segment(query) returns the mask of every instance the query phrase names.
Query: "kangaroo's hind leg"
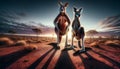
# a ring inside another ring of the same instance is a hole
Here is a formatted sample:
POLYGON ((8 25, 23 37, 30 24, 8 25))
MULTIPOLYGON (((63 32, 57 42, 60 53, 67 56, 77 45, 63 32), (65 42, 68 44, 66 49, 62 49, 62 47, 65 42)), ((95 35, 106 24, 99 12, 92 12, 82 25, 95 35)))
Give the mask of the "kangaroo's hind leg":
POLYGON ((81 42, 82 41, 78 40, 78 45, 80 49, 81 47, 81 42))
POLYGON ((62 36, 58 33, 57 36, 57 45, 58 47, 61 41, 62 36))
POLYGON ((67 28, 66 31, 66 35, 65 46, 66 48, 68 45, 68 34, 69 28, 67 28))
POLYGON ((71 47, 74 48, 74 44, 73 43, 75 35, 72 29, 72 37, 71 35, 72 39, 71 47))
POLYGON ((84 40, 84 36, 82 39, 82 47, 81 45, 82 51, 85 51, 84 40))
MULTIPOLYGON (((82 27, 80 28, 80 33, 81 35, 80 36, 81 36, 81 39, 82 41, 81 42, 82 42, 81 44, 83 45, 79 46, 81 49, 80 52, 82 52, 85 51, 85 46, 84 46, 84 36, 85 36, 85 33, 84 33, 84 28, 82 27)), ((78 43, 81 43, 78 41, 78 43)), ((80 45, 80 44, 79 45, 80 45)))
POLYGON ((66 34, 66 38, 65 45, 66 48, 68 44, 67 45, 68 41, 67 43, 68 38, 68 34, 66 34))
POLYGON ((61 37, 60 33, 57 29, 56 27, 55 30, 57 37, 57 48, 59 49, 60 48, 59 45, 61 41, 61 37))
POLYGON ((73 41, 74 41, 74 37, 72 35, 72 43, 71 47, 74 48, 73 41))

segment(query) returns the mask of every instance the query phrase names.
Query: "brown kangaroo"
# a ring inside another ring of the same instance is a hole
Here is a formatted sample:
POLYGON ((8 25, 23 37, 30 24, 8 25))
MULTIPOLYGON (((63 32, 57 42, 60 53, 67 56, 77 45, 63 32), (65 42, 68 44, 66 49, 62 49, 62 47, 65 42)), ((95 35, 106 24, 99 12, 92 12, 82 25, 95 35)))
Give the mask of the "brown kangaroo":
POLYGON ((82 28, 79 20, 81 14, 80 14, 82 10, 82 8, 79 9, 79 10, 74 7, 75 18, 74 19, 72 23, 72 48, 74 48, 73 43, 74 36, 78 41, 78 44, 80 48, 82 47, 81 51, 80 49, 79 52, 79 53, 85 51, 84 42, 84 38, 85 34, 83 26, 82 28), (82 39, 82 45, 81 47, 80 39, 82 39))
POLYGON ((57 35, 57 47, 60 48, 59 45, 61 41, 62 37, 62 36, 66 34, 66 38, 65 47, 67 46, 67 41, 68 37, 67 33, 69 30, 70 20, 67 15, 66 12, 66 8, 68 4, 68 3, 63 4, 62 2, 59 2, 60 8, 60 12, 56 18, 55 18, 54 22, 55 28, 55 32, 57 35))

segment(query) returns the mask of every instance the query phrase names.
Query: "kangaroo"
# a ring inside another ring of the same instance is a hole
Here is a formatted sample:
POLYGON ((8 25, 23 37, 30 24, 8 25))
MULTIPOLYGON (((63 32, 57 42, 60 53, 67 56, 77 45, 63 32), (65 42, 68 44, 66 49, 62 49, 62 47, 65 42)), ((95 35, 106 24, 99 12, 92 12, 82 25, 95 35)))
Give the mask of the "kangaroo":
POLYGON ((74 46, 73 46, 73 39, 74 39, 74 37, 78 40, 78 45, 81 48, 81 50, 79 50, 79 53, 85 51, 85 47, 84 47, 84 36, 85 36, 84 28, 83 27, 81 27, 80 20, 79 20, 81 15, 82 8, 78 9, 74 7, 74 14, 75 16, 74 16, 74 19, 72 23, 72 48, 74 48, 74 46), (81 46, 80 39, 82 39, 82 46, 81 46), (82 47, 82 48, 81 47, 82 47))
POLYGON ((60 48, 59 45, 61 41, 63 35, 66 35, 65 48, 67 46, 68 32, 69 30, 70 20, 66 13, 66 8, 68 5, 68 3, 62 4, 64 3, 60 2, 59 1, 60 9, 58 16, 55 18, 54 22, 55 28, 55 32, 57 36, 57 47, 60 48))

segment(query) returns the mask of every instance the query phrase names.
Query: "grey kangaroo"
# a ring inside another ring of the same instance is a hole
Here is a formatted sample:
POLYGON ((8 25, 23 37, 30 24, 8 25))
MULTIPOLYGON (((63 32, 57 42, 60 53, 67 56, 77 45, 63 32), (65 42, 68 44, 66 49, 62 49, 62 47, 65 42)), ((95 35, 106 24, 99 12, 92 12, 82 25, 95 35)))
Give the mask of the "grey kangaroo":
POLYGON ((66 37, 65 48, 67 45, 68 34, 67 36, 69 30, 70 20, 67 15, 66 12, 66 8, 68 4, 68 3, 63 4, 62 2, 59 2, 60 8, 60 12, 56 18, 55 18, 54 22, 55 28, 55 32, 57 36, 57 48, 60 48, 59 45, 61 41, 63 35, 66 35, 66 37))
POLYGON ((85 34, 84 29, 85 28, 81 27, 80 20, 79 21, 81 14, 82 8, 78 9, 74 7, 74 16, 75 14, 74 19, 72 23, 72 48, 74 48, 73 43, 74 36, 78 41, 78 46, 82 49, 78 51, 80 52, 78 53, 83 52, 85 51, 84 42, 84 38, 85 34), (80 39, 82 40, 82 44, 81 46, 80 39))

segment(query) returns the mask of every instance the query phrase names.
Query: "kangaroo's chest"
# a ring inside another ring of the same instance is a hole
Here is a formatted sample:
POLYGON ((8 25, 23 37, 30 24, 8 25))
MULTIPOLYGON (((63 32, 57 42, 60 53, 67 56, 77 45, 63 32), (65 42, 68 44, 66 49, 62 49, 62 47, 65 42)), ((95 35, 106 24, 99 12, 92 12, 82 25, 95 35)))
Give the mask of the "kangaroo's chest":
POLYGON ((75 32, 76 31, 78 30, 80 26, 80 22, 76 20, 74 20, 72 24, 72 28, 75 32))
POLYGON ((66 24, 67 20, 65 16, 60 16, 58 19, 59 24, 63 24, 61 25, 66 24))
POLYGON ((68 25, 67 18, 64 16, 60 16, 58 19, 58 27, 61 28, 59 29, 63 31, 67 29, 66 28, 68 25))

